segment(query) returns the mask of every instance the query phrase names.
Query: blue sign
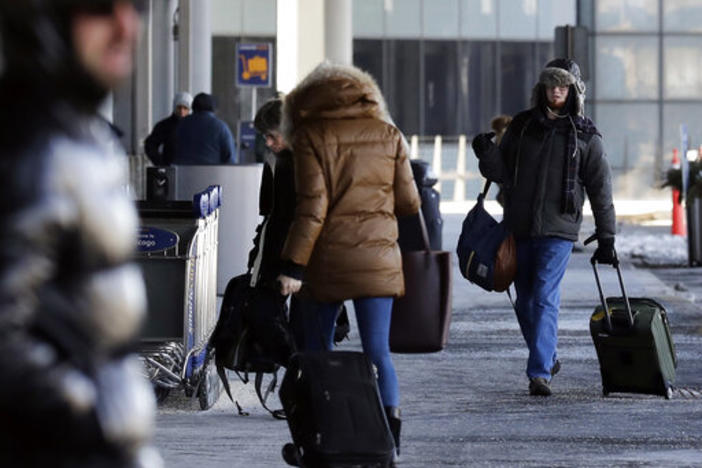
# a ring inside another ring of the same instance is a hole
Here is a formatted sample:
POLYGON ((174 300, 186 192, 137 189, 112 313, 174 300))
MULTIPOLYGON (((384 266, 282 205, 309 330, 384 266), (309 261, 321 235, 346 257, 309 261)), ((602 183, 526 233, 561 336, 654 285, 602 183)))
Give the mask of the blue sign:
POLYGON ((240 121, 238 130, 239 146, 239 155, 241 163, 252 163, 256 161, 256 157, 255 153, 256 147, 256 138, 257 132, 252 121, 240 121))
POLYGON ((176 246, 178 244, 179 238, 177 233, 164 229, 146 226, 140 228, 137 241, 137 250, 140 252, 161 252, 176 246))
POLYGON ((271 87, 272 77, 272 43, 238 43, 236 53, 237 72, 236 82, 237 86, 244 87, 271 87))

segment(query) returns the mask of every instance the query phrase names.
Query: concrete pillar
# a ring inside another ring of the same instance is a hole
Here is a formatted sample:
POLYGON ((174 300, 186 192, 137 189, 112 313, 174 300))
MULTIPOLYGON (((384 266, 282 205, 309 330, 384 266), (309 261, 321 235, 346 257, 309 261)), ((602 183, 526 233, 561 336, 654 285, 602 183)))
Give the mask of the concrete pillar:
POLYGON ((163 119, 172 112, 172 101, 175 91, 175 75, 174 64, 175 44, 173 33, 174 14, 177 7, 177 0, 159 0, 152 3, 153 18, 152 23, 153 66, 152 77, 152 86, 153 94, 152 113, 155 121, 163 119))
POLYGON ((190 91, 194 95, 200 92, 211 93, 212 71, 212 63, 210 9, 210 0, 179 0, 178 55, 178 89, 190 91))
POLYGON ((277 80, 276 87, 279 91, 288 92, 308 73, 324 59, 324 12, 325 0, 286 0, 277 2, 277 80))
POLYGON ((137 49, 135 63, 133 96, 134 108, 133 113, 134 117, 131 150, 136 154, 143 153, 143 141, 150 132, 152 124, 152 72, 153 68, 152 25, 153 13, 151 9, 151 2, 147 2, 147 10, 142 15, 142 29, 140 45, 137 49))
POLYGON ((333 63, 352 65, 353 59, 352 3, 352 0, 325 0, 324 9, 324 34, 325 58, 333 63))

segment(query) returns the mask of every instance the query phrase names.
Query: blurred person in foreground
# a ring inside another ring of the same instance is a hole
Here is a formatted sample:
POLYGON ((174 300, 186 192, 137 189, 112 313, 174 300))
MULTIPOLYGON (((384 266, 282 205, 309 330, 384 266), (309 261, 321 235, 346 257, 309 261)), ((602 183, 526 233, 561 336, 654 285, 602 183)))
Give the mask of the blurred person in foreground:
POLYGON ((175 156, 173 164, 182 165, 203 165, 234 164, 238 162, 234 138, 227 124, 215 115, 216 107, 215 97, 206 93, 200 93, 195 96, 192 105, 192 114, 182 119, 179 123, 176 130, 176 141, 175 156))
POLYGON ((532 93, 532 108, 516 114, 498 146, 491 141, 493 133, 476 135, 472 145, 479 162, 480 171, 486 178, 501 184, 505 195, 504 218, 517 241, 516 310, 519 324, 529 352, 526 370, 530 395, 551 396, 551 378, 562 368, 557 356, 558 320, 560 301, 560 287, 574 243, 578 238, 583 216, 582 211, 586 192, 595 220, 598 245, 594 257, 599 263, 614 264, 617 260, 614 248, 615 232, 615 214, 612 197, 611 171, 605 154, 601 135, 591 120, 584 116, 585 87, 577 64, 569 59, 555 59, 546 64, 532 93))
POLYGON ((192 96, 187 92, 179 92, 174 96, 173 103, 173 111, 171 115, 157 123, 151 132, 144 141, 144 148, 146 154, 154 165, 159 166, 166 166, 171 165, 175 156, 176 138, 176 133, 177 127, 181 120, 190 114, 192 102, 192 96))
POLYGON ((353 299, 363 350, 378 370, 378 386, 399 457, 401 421, 400 417, 398 380, 389 350, 389 332, 393 300, 405 292, 396 216, 416 214, 421 206, 412 172, 403 135, 393 124, 380 89, 371 76, 355 67, 322 63, 285 97, 283 116, 283 132, 287 141, 292 143, 295 170, 296 212, 282 252, 281 291, 284 295, 301 291, 300 299, 304 322, 306 350, 331 350, 336 320, 343 300, 353 299))
POLYGON ((152 388, 142 375, 139 360, 131 352, 144 313, 145 297, 140 271, 131 262, 139 219, 126 190, 127 180, 126 159, 109 152, 113 134, 95 112, 110 90, 130 75, 140 23, 138 2, 125 0, 0 0, 1 51, 0 94, 5 103, 0 110, 0 186, 2 202, 0 221, 0 467, 89 467, 150 468, 162 466, 158 453, 147 445, 153 430, 155 406, 152 388))

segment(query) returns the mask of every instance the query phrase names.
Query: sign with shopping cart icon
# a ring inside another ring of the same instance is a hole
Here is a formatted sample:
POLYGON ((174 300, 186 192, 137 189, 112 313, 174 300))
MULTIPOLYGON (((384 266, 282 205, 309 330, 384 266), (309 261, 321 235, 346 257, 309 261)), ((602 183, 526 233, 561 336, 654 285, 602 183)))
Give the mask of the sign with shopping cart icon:
POLYGON ((272 43, 238 43, 236 51, 236 71, 237 78, 236 85, 242 87, 270 87, 272 80, 272 43))

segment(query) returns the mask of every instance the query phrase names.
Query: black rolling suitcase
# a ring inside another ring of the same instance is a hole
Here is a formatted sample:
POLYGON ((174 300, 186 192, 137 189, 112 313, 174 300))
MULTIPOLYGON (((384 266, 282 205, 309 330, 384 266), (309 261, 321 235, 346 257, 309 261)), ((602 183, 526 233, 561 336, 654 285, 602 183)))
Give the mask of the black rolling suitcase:
POLYGON ((314 468, 323 467, 348 466, 391 467, 394 443, 382 405, 371 363, 365 354, 358 352, 331 352, 324 351, 297 353, 292 357, 280 388, 279 394, 294 443, 283 446, 283 457, 288 464, 314 468))
POLYGON ((661 395, 668 399, 672 398, 672 386, 674 382, 677 360, 665 308, 653 299, 645 298, 628 298, 625 290, 619 265, 615 264, 623 297, 604 297, 596 263, 592 263, 602 305, 596 307, 590 321, 590 330, 599 360, 602 382, 603 396, 613 392, 639 393, 661 395))

